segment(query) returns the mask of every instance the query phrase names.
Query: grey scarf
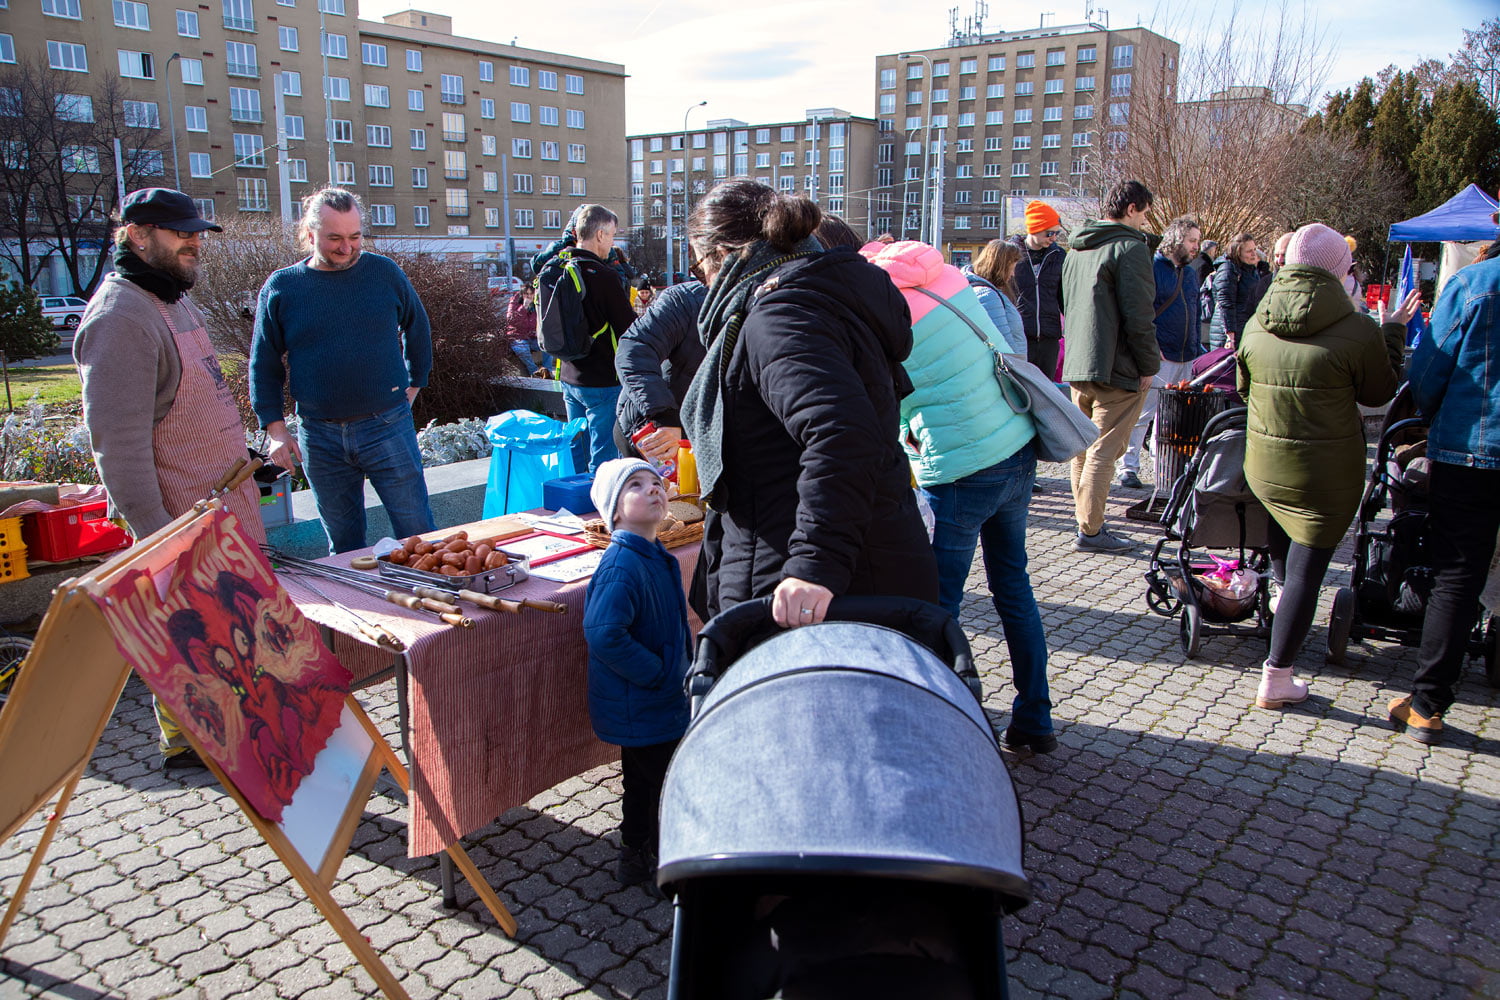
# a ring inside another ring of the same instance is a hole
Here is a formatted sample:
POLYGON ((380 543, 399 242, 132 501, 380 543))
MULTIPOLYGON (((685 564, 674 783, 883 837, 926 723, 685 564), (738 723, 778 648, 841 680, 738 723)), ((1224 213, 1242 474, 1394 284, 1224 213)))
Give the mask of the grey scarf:
POLYGON ((743 323, 752 304, 756 290, 772 271, 791 260, 822 253, 822 246, 810 235, 788 253, 780 251, 763 240, 727 256, 697 316, 700 338, 708 350, 682 402, 681 413, 684 428, 691 442, 698 472, 701 498, 709 507, 722 512, 724 497, 717 489, 723 472, 723 382, 743 323))

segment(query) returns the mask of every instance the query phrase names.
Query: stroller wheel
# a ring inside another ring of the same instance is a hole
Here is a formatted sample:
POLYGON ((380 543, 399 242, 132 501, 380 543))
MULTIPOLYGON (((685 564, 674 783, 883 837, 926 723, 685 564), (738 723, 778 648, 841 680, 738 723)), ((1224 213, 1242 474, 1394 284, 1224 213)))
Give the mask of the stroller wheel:
POLYGON ((1484 632, 1484 663, 1488 682, 1492 687, 1500 688, 1500 617, 1492 615, 1488 619, 1484 632))
POLYGON ((1189 602, 1184 602, 1179 625, 1180 636, 1185 656, 1191 658, 1198 654, 1201 642, 1202 617, 1200 611, 1196 604, 1189 602))
POLYGON ((1327 636, 1327 661, 1341 665, 1344 661, 1354 616, 1356 595, 1354 590, 1348 586, 1338 590, 1335 596, 1329 622, 1327 636))
POLYGON ((1175 594, 1171 591, 1169 583, 1159 575, 1149 572, 1146 576, 1148 584, 1146 599, 1149 608, 1155 613, 1165 617, 1170 617, 1177 612, 1180 603, 1175 594))

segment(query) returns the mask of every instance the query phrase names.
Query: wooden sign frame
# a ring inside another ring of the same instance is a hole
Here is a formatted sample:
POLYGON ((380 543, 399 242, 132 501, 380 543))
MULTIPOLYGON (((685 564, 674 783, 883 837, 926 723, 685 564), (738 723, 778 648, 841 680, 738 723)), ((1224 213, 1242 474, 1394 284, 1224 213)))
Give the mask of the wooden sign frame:
MULTIPOLYGON (((188 513, 107 563, 58 587, 23 669, 18 673, 0 723, 0 842, 6 841, 56 796, 54 810, 0 923, 0 946, 8 934, 133 668, 120 652, 98 603, 124 574, 139 569, 154 574, 167 570, 184 550, 191 527, 214 504, 188 513)), ((409 1000, 408 994, 330 892, 380 773, 387 769, 403 792, 410 793, 409 772, 352 695, 344 700, 341 722, 329 744, 339 740, 345 752, 341 763, 325 748, 307 781, 316 779, 324 767, 343 767, 349 794, 328 828, 299 843, 288 831, 289 815, 278 824, 259 814, 203 746, 185 729, 190 744, 389 1000, 409 1000), (349 751, 365 756, 350 766, 349 751), (310 845, 316 857, 302 855, 310 845)), ((460 845, 455 843, 446 850, 507 936, 516 935, 516 921, 460 845)))

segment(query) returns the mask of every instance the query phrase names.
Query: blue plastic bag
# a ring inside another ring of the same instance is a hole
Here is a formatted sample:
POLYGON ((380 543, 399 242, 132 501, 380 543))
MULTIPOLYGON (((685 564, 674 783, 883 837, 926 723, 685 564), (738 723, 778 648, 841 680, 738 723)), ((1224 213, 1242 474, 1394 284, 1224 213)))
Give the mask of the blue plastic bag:
POLYGON ((570 475, 575 471, 571 448, 574 438, 585 430, 586 422, 583 416, 565 423, 528 410, 513 410, 490 417, 486 424, 486 435, 494 446, 483 511, 484 518, 543 507, 543 482, 570 475))

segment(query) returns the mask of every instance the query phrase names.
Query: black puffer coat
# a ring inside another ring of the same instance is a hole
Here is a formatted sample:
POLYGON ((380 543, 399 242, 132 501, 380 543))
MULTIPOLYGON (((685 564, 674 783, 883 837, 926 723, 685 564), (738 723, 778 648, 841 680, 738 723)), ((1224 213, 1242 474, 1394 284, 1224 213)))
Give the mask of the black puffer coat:
POLYGON ((1213 282, 1213 295, 1215 307, 1210 327, 1211 333, 1242 333, 1253 312, 1253 303, 1259 300, 1256 294, 1260 281, 1260 276, 1255 266, 1231 260, 1226 256, 1217 259, 1213 282))
POLYGON ((899 443, 899 399, 912 390, 901 364, 913 345, 908 306, 887 275, 851 250, 837 249, 787 263, 763 283, 742 327, 722 382, 724 438, 721 513, 706 530, 704 547, 708 613, 771 593, 785 576, 824 585, 836 596, 855 594, 937 598, 936 563, 915 503, 907 459, 899 443))
POLYGON ((1062 246, 1054 243, 1043 256, 1040 263, 1034 265, 1024 236, 1017 235, 1009 241, 1021 248, 1023 256, 1015 271, 1014 278, 1019 296, 1016 305, 1021 314, 1027 342, 1056 341, 1062 339, 1062 269, 1066 252, 1062 246))
POLYGON ((617 423, 627 438, 650 420, 660 426, 682 427, 679 407, 705 353, 697 328, 698 313, 708 290, 701 282, 693 281, 666 288, 621 338, 615 356, 615 363, 622 389, 617 405, 617 423))

